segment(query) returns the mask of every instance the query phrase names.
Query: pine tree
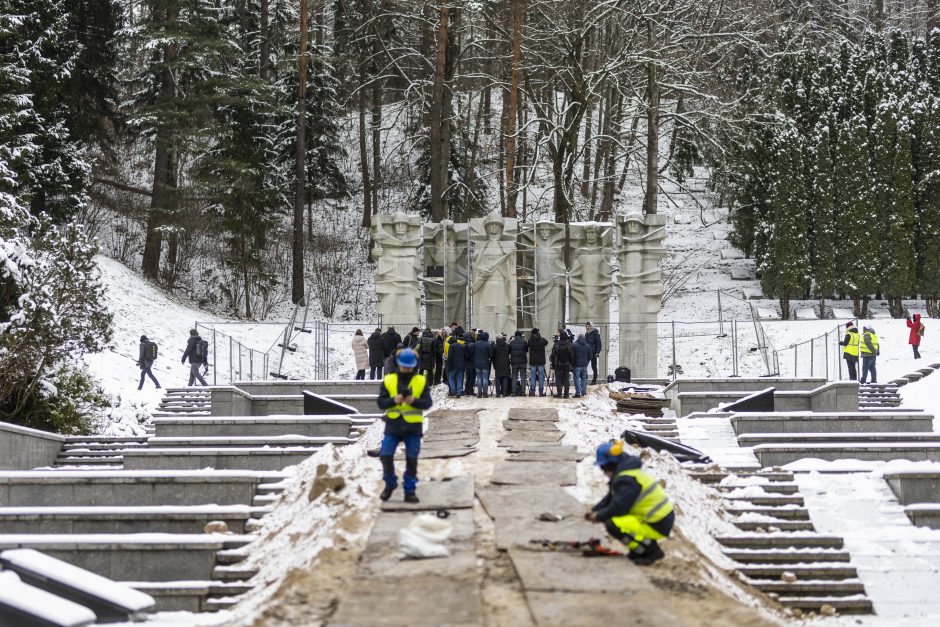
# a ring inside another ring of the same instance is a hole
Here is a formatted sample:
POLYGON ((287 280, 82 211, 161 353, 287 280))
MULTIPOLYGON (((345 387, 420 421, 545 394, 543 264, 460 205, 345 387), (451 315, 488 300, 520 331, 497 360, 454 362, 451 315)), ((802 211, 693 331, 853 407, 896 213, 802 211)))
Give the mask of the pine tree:
POLYGON ((883 290, 893 316, 899 318, 903 316, 902 298, 909 297, 914 293, 916 284, 915 219, 915 197, 912 176, 912 165, 910 119, 903 115, 898 126, 892 185, 895 198, 886 226, 884 240, 887 252, 884 258, 885 264, 883 275, 883 290))
POLYGON ((810 268, 806 219, 809 207, 809 186, 806 178, 805 157, 805 147, 802 139, 791 121, 787 120, 774 141, 774 181, 771 193, 771 209, 770 220, 764 222, 763 227, 767 234, 767 251, 759 261, 762 288, 765 294, 778 298, 784 319, 790 316, 790 299, 799 297, 805 293, 809 282, 810 268))
MULTIPOLYGON (((940 234, 940 102, 935 96, 926 103, 924 128, 925 132, 920 141, 920 156, 919 160, 921 172, 917 188, 917 219, 918 289, 926 300, 931 317, 940 317, 940 234)), ((940 37, 934 37, 933 41, 940 40, 940 37)))
POLYGON ((820 300, 820 315, 824 315, 825 298, 833 294, 837 286, 836 253, 838 242, 837 224, 838 219, 835 213, 833 186, 834 177, 829 127, 821 126, 818 131, 816 149, 816 161, 814 171, 814 187, 813 192, 811 254, 813 276, 815 280, 817 296, 820 300))

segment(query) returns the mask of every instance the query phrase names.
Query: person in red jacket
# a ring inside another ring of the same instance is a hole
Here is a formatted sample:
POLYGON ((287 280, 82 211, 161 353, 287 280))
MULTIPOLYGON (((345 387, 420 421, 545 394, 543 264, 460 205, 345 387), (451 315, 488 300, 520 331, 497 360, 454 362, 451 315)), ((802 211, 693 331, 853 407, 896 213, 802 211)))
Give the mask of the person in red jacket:
POLYGON ((909 316, 907 319, 907 325, 910 329, 909 339, 909 343, 912 347, 915 360, 916 359, 920 359, 919 347, 924 333, 924 326, 921 320, 921 314, 914 314, 913 321, 909 316))

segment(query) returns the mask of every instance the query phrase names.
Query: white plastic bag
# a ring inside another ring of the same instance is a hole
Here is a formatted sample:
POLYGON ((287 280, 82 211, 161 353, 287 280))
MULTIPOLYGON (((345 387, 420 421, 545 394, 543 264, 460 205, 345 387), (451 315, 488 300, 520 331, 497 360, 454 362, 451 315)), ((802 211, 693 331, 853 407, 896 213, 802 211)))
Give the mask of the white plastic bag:
POLYGON ((406 527, 399 531, 399 549, 403 558, 422 559, 427 558, 446 557, 450 555, 449 551, 442 543, 450 537, 453 527, 451 522, 426 514, 419 516, 406 527))

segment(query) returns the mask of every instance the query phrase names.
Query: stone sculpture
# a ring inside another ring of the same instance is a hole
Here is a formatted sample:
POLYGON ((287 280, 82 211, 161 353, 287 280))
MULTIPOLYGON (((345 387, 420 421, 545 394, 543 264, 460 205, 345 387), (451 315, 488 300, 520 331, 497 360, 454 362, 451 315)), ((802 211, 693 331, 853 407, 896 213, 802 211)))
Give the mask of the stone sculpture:
POLYGON ((393 216, 377 216, 373 225, 372 234, 375 245, 372 252, 377 264, 375 276, 376 291, 378 298, 377 311, 385 325, 412 325, 418 322, 420 315, 420 297, 418 275, 420 265, 418 251, 421 241, 420 218, 399 213, 393 216))
POLYGON ((563 257, 565 234, 564 225, 543 221, 523 231, 520 238, 526 253, 526 264, 531 267, 531 283, 526 286, 526 302, 530 305, 531 317, 527 316, 523 323, 539 329, 544 333, 549 335, 564 322, 565 285, 566 271, 563 257))
POLYGON ((516 249, 517 219, 502 218, 499 214, 491 214, 483 219, 472 219, 470 223, 472 240, 475 246, 472 262, 472 282, 471 321, 473 327, 485 329, 493 338, 497 332, 511 333, 515 330, 517 306, 516 249))
POLYGON ((583 225, 571 225, 572 251, 571 255, 569 321, 577 323, 596 322, 607 322, 610 317, 610 299, 612 292, 612 270, 610 260, 611 256, 612 226, 606 223, 590 223, 583 225))
POLYGON ((656 377, 658 369, 658 346, 657 325, 663 291, 660 264, 666 253, 662 243, 666 236, 665 217, 658 215, 643 215, 635 213, 617 218, 617 245, 620 270, 618 274, 620 357, 620 364, 630 366, 633 377, 656 377))
POLYGON ((446 220, 436 224, 426 224, 424 228, 425 262, 425 289, 427 308, 427 324, 433 329, 441 328, 453 321, 463 324, 466 319, 468 260, 467 255, 468 239, 468 226, 464 224, 455 224, 451 221, 446 220))

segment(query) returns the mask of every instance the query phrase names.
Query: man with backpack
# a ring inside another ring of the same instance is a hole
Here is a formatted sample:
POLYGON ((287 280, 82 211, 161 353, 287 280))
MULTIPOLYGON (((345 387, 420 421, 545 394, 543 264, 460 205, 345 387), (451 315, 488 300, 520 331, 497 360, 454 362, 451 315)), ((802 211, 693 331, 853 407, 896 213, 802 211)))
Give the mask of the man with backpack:
POLYGON ((140 337, 139 352, 139 357, 137 363, 141 370, 140 381, 138 390, 142 390, 145 380, 148 375, 155 385, 156 389, 161 389, 160 384, 153 374, 151 369, 154 362, 157 357, 157 344, 149 340, 145 334, 140 337))
POLYGON ((551 364, 555 372, 556 390, 554 397, 568 399, 569 397, 570 383, 569 379, 574 358, 574 352, 568 334, 565 330, 560 330, 557 342, 554 344, 550 358, 551 364))
POLYGON ((200 368, 207 363, 208 349, 208 343, 201 338, 196 329, 192 329, 181 362, 185 364, 188 357, 190 365, 190 374, 188 386, 193 386, 197 379, 204 386, 208 386, 208 384, 200 372, 200 368))
POLYGON ((511 374, 513 382, 513 389, 512 393, 516 396, 520 396, 524 395, 526 382, 526 378, 528 343, 523 336, 522 331, 517 330, 513 338, 509 343, 510 355, 511 374))
POLYGON ((532 329, 528 343, 529 367, 529 396, 534 398, 537 381, 540 398, 545 396, 544 386, 546 378, 546 354, 545 349, 549 341, 541 336, 538 328, 532 329))
POLYGON ((419 363, 419 372, 423 373, 429 382, 433 382, 433 374, 435 362, 434 345, 434 339, 430 329, 426 329, 422 334, 414 350, 418 353, 419 363))
POLYGON ((598 365, 598 358, 602 351, 602 340, 598 329, 594 327, 592 323, 588 322, 586 326, 585 342, 591 347, 591 352, 590 363, 592 371, 592 376, 591 385, 597 385, 598 365))

